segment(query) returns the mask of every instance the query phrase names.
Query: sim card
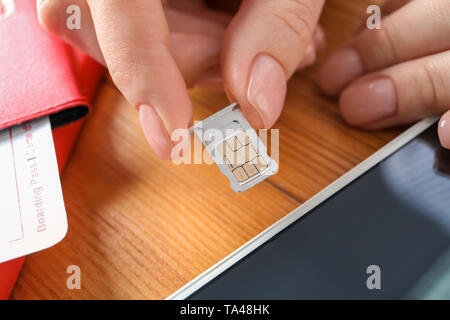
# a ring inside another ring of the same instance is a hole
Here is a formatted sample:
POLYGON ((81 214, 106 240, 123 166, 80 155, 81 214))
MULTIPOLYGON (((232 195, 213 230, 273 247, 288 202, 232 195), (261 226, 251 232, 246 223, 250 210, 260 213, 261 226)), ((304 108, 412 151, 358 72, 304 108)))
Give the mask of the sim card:
POLYGON ((278 164, 268 156, 266 147, 241 112, 237 103, 231 105, 195 125, 193 129, 196 135, 202 142, 221 171, 230 181, 232 189, 237 192, 242 192, 254 186, 268 177, 276 173, 278 169, 278 164))

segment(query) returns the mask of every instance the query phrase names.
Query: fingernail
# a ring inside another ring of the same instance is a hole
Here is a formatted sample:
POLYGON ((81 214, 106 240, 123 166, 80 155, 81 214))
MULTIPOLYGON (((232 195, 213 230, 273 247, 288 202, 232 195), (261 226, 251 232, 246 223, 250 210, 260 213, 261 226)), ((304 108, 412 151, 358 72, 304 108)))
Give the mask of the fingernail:
POLYGON ((393 81, 389 78, 377 78, 356 83, 345 90, 341 95, 340 104, 341 113, 348 123, 355 125, 359 125, 366 124, 392 116, 397 113, 397 102, 398 102, 396 90, 393 81))
POLYGON ((164 160, 168 160, 170 159, 172 147, 167 128, 165 126, 162 120, 157 113, 153 107, 149 105, 144 104, 139 106, 140 121, 142 129, 147 140, 152 149, 156 152, 159 157, 164 160))
POLYGON ((450 149, 450 112, 447 112, 441 119, 438 126, 438 132, 441 144, 444 148, 449 149, 450 149))
POLYGON ((329 95, 335 95, 342 91, 350 82, 363 73, 363 66, 357 50, 350 47, 339 50, 332 54, 324 63, 319 72, 319 84, 324 92, 329 95))
POLYGON ((249 84, 247 92, 247 98, 250 105, 254 108, 255 112, 250 115, 253 119, 248 119, 258 128, 268 128, 272 126, 278 118, 281 112, 285 100, 287 88, 285 71, 279 63, 273 58, 266 54, 260 54, 255 59, 251 68, 249 84))

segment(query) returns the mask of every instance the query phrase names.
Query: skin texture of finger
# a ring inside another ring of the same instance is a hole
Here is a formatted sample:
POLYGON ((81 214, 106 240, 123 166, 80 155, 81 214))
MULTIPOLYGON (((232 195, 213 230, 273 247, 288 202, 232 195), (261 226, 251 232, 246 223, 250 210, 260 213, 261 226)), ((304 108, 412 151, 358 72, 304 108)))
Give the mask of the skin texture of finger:
POLYGON ((337 94, 349 83, 365 73, 385 68, 401 62, 421 57, 446 50, 450 48, 450 41, 448 35, 450 31, 450 21, 448 17, 450 13, 450 2, 445 0, 430 1, 424 0, 416 0, 410 2, 384 19, 380 30, 364 30, 342 47, 333 53, 324 63, 319 73, 319 84, 325 93, 331 95, 337 94), (415 39, 410 39, 413 34, 415 39))
POLYGON ((135 1, 119 0, 112 1, 104 0, 93 0, 88 2, 101 49, 112 78, 115 84, 131 104, 137 107, 144 105, 153 108, 164 125, 165 130, 153 122, 140 121, 149 143, 161 158, 165 158, 172 148, 170 144, 163 146, 154 142, 149 136, 159 136, 158 141, 165 141, 162 137, 171 135, 175 129, 187 129, 192 121, 192 107, 184 80, 172 55, 169 48, 169 30, 160 1, 133 0, 135 1), (144 29, 143 24, 152 26, 144 29))
POLYGON ((442 117, 439 123, 438 128, 438 132, 441 144, 444 148, 449 149, 450 149, 450 111, 447 111, 442 117))
POLYGON ((450 109, 450 50, 446 52, 415 60, 406 62, 362 78, 354 82, 341 94, 340 107, 343 117, 351 124, 370 129, 375 129, 410 123, 431 116, 439 115, 450 109))
POLYGON ((232 21, 225 35, 221 61, 226 92, 230 100, 239 102, 245 115, 255 128, 271 127, 280 115, 284 103, 286 92, 286 81, 297 69, 310 42, 324 1, 320 0, 245 0, 232 21))

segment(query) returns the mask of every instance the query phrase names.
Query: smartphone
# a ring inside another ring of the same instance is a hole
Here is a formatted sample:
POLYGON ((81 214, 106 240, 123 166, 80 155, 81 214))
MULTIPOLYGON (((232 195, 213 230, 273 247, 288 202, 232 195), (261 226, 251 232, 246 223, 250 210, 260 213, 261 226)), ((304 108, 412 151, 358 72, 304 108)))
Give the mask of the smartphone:
POLYGON ((258 299, 450 299, 450 152, 440 146, 437 134, 436 119, 426 119, 412 127, 298 208, 170 296, 168 299, 258 299))

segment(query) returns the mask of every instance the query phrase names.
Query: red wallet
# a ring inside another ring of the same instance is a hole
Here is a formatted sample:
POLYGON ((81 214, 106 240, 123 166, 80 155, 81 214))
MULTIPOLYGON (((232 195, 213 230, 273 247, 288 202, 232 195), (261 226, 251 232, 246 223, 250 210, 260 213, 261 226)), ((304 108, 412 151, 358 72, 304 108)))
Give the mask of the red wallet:
MULTIPOLYGON (((40 117, 49 115, 53 130, 53 135, 60 173, 61 172, 79 132, 85 115, 89 112, 90 106, 89 101, 93 96, 103 74, 103 68, 89 57, 46 33, 40 28, 37 18, 35 0, 7 1, 15 7, 0 10, 0 130, 40 117), (9 14, 2 16, 3 11, 9 14)), ((20 258, 0 265, 0 299, 8 299, 22 266, 25 258, 20 258)))

